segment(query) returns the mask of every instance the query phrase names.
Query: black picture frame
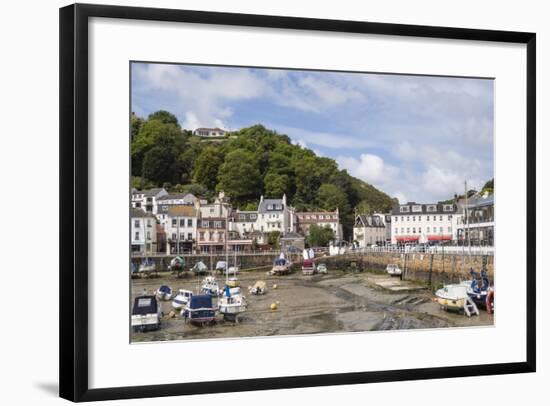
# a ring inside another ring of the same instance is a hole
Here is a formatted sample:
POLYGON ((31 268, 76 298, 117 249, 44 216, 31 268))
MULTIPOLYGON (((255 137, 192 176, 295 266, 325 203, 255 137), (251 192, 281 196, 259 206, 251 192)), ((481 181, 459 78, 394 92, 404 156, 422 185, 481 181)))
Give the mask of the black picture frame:
POLYGON ((167 396, 350 384, 534 372, 536 368, 536 150, 536 33, 425 26, 244 14, 83 4, 74 4, 60 9, 60 250, 60 331, 60 376, 60 396, 73 402, 167 396), (301 376, 285 376, 223 381, 90 389, 88 383, 88 169, 88 20, 92 17, 190 23, 335 32, 514 43, 526 44, 527 122, 527 196, 526 284, 527 290, 526 357, 524 362, 333 374, 301 376))

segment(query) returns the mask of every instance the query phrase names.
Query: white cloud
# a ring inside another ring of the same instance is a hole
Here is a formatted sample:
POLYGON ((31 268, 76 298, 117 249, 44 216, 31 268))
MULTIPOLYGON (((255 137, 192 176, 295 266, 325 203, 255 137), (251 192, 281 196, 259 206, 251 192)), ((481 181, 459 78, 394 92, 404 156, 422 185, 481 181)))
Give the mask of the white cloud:
POLYGON ((274 129, 280 133, 283 133, 287 135, 293 140, 305 143, 331 149, 351 149, 372 147, 373 143, 369 141, 367 137, 358 138, 342 134, 324 132, 322 131, 313 131, 272 123, 266 123, 267 126, 274 129))

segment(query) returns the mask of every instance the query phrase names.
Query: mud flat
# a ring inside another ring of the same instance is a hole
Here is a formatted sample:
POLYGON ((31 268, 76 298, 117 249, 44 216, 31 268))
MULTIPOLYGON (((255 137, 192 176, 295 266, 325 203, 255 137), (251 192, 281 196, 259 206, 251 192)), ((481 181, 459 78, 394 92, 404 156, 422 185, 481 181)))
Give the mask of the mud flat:
MULTIPOLYGON (((239 279, 248 303, 248 310, 239 316, 239 323, 225 322, 220 314, 216 322, 205 326, 197 326, 186 323, 179 314, 173 318, 167 317, 172 309, 171 302, 162 302, 163 317, 161 330, 144 333, 131 333, 131 342, 238 337, 246 337, 386 330, 480 326, 493 325, 493 316, 481 310, 480 315, 469 318, 462 314, 446 312, 435 303, 431 291, 421 285, 374 273, 353 273, 330 270, 328 275, 303 276, 300 272, 282 276, 269 276, 263 271, 240 272, 239 279), (268 286, 267 294, 260 296, 247 295, 247 288, 258 280, 265 280, 268 286), (269 306, 278 301, 278 308, 272 311, 269 306), (275 283, 278 289, 272 289, 275 283)), ((152 293, 162 284, 167 284, 175 291, 182 288, 198 291, 202 277, 189 276, 178 278, 169 274, 156 278, 131 279, 131 300, 145 291, 152 293)), ((222 286, 224 278, 220 275, 217 279, 222 286)))

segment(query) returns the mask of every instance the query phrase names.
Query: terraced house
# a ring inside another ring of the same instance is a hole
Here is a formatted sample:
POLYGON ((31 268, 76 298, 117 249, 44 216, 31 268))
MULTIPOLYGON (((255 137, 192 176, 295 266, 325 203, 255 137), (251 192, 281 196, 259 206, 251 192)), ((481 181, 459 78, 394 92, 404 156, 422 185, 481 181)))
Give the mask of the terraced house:
POLYGON ((334 211, 326 211, 304 212, 295 212, 296 220, 296 229, 301 235, 308 236, 310 227, 314 224, 322 228, 327 227, 331 228, 335 234, 336 241, 341 241, 343 233, 342 227, 339 221, 339 212, 338 208, 334 211))

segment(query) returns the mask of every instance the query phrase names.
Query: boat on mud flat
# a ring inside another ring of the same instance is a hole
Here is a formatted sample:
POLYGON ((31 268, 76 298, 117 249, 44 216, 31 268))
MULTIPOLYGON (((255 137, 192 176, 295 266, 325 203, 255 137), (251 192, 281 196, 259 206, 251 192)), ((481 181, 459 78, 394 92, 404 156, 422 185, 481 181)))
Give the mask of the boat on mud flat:
POLYGON ((219 273, 225 274, 227 270, 227 261, 218 261, 216 264, 215 271, 219 273))
POLYGON ((208 267, 201 261, 198 261, 191 269, 191 271, 197 275, 204 274, 208 271, 208 267))
POLYGON ((132 309, 131 322, 131 326, 134 332, 142 332, 154 330, 158 330, 160 328, 161 312, 160 307, 155 296, 147 295, 135 297, 132 309))
POLYGON ((152 259, 148 258, 144 258, 139 267, 138 272, 141 273, 148 273, 156 271, 156 265, 154 261, 152 259))
POLYGON ((326 264, 322 263, 318 265, 316 269, 317 273, 322 274, 327 274, 328 272, 328 270, 326 264))
POLYGON ((181 315, 185 318, 185 322, 189 322, 201 324, 205 324, 210 323, 215 320, 216 309, 213 305, 212 298, 210 295, 193 295, 188 303, 182 308, 181 315))
POLYGON ((192 291, 184 289, 179 289, 178 292, 172 301, 172 307, 177 310, 179 310, 189 303, 190 300, 193 295, 192 291))
POLYGON ((265 281, 257 281, 249 290, 250 293, 254 295, 262 295, 266 293, 267 289, 267 285, 265 281))
POLYGON ((177 256, 170 261, 169 270, 171 271, 175 271, 180 272, 186 270, 184 269, 185 265, 185 260, 181 257, 177 256))
POLYGON ((488 295, 491 290, 487 272, 483 269, 480 274, 479 274, 471 269, 470 272, 471 277, 471 281, 467 289, 467 293, 470 298, 479 306, 486 307, 488 295))
POLYGON ((167 285, 162 285, 155 291, 155 295, 157 299, 163 301, 167 301, 171 299, 172 297, 172 289, 167 285))
POLYGON ((440 306, 446 310, 453 310, 458 311, 463 310, 468 296, 467 291, 467 285, 463 283, 458 284, 451 284, 443 286, 443 287, 435 292, 435 295, 440 306))
POLYGON ((284 275, 290 273, 291 264, 287 259, 279 257, 276 258, 274 262, 272 269, 270 272, 271 275, 284 275))
POLYGON ((400 276, 402 273, 402 271, 397 264, 388 264, 386 268, 386 271, 389 275, 394 276, 400 276))
POLYGON ((307 276, 309 276, 313 275, 316 271, 315 263, 314 263, 313 259, 305 259, 302 265, 302 273, 307 276))
POLYGON ((203 281, 201 287, 201 294, 204 294, 209 295, 214 297, 218 297, 220 293, 220 290, 217 282, 214 276, 207 276, 203 281))
POLYGON ((240 287, 231 288, 228 286, 226 286, 222 295, 218 301, 218 309, 221 314, 223 314, 225 320, 233 321, 237 321, 237 316, 245 311, 247 306, 246 299, 242 294, 240 287))

